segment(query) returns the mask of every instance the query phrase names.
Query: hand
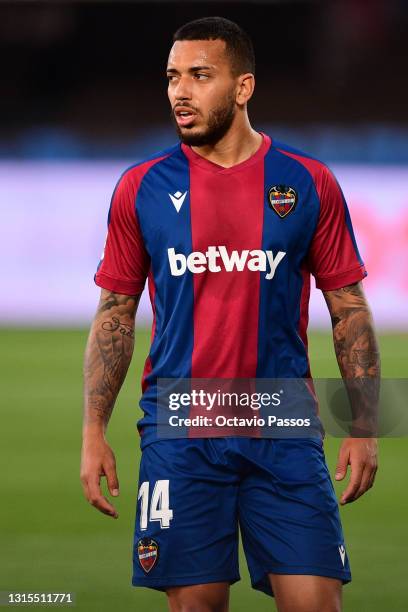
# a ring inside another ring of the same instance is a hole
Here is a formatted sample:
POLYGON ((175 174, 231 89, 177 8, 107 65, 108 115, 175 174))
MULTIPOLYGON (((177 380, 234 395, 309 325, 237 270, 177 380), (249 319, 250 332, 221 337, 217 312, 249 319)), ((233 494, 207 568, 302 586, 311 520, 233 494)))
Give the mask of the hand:
POLYGON ((102 494, 100 486, 100 482, 101 476, 105 476, 110 494, 115 497, 119 495, 119 483, 117 478, 115 457, 113 452, 103 436, 99 435, 84 439, 82 450, 81 467, 81 480, 85 496, 90 503, 103 513, 118 519, 118 514, 115 508, 102 494))
POLYGON ((340 501, 342 505, 355 501, 357 499, 373 486, 374 481, 378 465, 377 462, 377 438, 346 438, 342 443, 339 452, 337 465, 336 469, 335 480, 342 480, 346 476, 349 463, 351 467, 351 476, 347 487, 341 496, 340 501))

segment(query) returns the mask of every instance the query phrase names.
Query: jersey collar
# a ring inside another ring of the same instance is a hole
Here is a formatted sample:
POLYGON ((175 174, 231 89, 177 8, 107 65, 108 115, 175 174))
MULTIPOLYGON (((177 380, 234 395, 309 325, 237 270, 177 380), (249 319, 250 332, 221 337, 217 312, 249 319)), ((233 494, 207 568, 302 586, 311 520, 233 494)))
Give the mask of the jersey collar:
POLYGON ((181 143, 181 149, 190 162, 195 164, 211 172, 223 174, 230 174, 246 168, 260 161, 265 156, 271 145, 271 138, 262 132, 260 132, 263 138, 261 145, 253 155, 247 159, 230 167, 224 167, 209 160, 196 153, 190 146, 181 143))

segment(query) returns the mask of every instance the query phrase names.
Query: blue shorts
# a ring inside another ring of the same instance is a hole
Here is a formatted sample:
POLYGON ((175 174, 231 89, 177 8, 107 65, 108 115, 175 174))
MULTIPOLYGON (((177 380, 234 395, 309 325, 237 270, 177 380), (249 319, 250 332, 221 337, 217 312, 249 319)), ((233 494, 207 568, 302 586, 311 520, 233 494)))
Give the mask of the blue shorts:
POLYGON ((132 584, 162 590, 172 586, 222 582, 234 583, 240 579, 238 560, 238 531, 239 527, 253 588, 273 596, 267 573, 319 575, 339 579, 344 584, 352 581, 334 489, 325 460, 322 441, 314 439, 229 438, 160 440, 150 444, 142 452, 135 527, 132 584))

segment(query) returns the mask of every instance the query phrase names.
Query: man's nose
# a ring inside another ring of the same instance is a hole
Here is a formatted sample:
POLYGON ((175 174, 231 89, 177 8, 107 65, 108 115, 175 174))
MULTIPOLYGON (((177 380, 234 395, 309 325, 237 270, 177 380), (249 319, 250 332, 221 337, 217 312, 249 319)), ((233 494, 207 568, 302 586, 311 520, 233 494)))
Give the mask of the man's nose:
POLYGON ((191 99, 191 89, 188 83, 188 79, 184 78, 185 77, 180 77, 179 79, 176 87, 174 93, 176 99, 179 100, 191 99))

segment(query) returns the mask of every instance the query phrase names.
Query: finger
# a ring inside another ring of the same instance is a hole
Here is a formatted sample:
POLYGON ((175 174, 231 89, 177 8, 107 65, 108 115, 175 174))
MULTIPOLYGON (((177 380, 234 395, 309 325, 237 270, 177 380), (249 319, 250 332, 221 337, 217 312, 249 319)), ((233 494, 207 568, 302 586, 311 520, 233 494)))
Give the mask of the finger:
POLYGON ((371 478, 370 483, 370 489, 374 484, 375 480, 378 467, 379 466, 375 465, 372 470, 371 478))
POLYGON ((99 479, 88 479, 88 492, 89 494, 88 501, 95 507, 100 511, 115 518, 119 515, 114 507, 102 494, 100 487, 99 479))
POLYGON ((82 474, 80 478, 82 485, 82 487, 84 495, 87 500, 89 499, 89 495, 88 480, 87 476, 83 475, 82 474))
POLYGON ((374 483, 377 470, 377 466, 375 465, 373 466, 371 466, 370 470, 368 486, 367 489, 368 489, 372 488, 374 483))
POLYGON ((361 483, 362 476, 365 465, 364 463, 353 463, 351 470, 351 477, 348 485, 342 495, 340 501, 340 503, 344 504, 349 502, 354 496, 360 487, 361 483))
POLYGON ((115 497, 119 495, 119 483, 117 475, 115 463, 109 463, 104 466, 104 471, 107 481, 108 488, 111 495, 115 497))
POLYGON ((335 481, 343 480, 347 473, 348 466, 349 462, 349 450, 348 450, 342 446, 339 451, 339 454, 335 472, 335 481))
POLYGON ((350 501, 354 501, 356 500, 364 494, 370 487, 370 483, 372 474, 372 470, 370 466, 366 465, 361 480, 360 486, 358 490, 354 496, 350 501))
MULTIPOLYGON (((92 480, 92 474, 86 473, 84 471, 83 475, 82 472, 80 478, 82 485, 83 491, 86 498, 89 501, 91 495, 90 488, 92 480)), ((97 481, 97 485, 99 485, 99 478, 97 481)))

